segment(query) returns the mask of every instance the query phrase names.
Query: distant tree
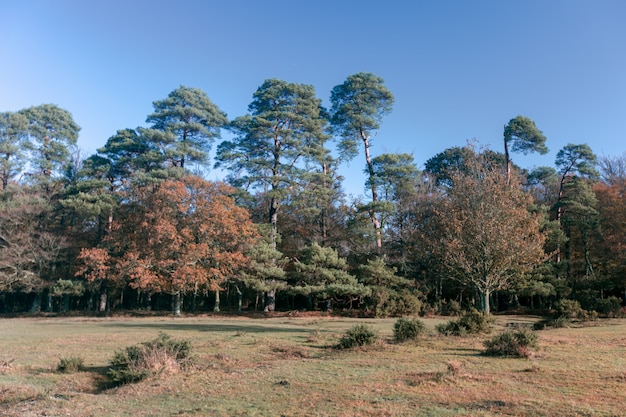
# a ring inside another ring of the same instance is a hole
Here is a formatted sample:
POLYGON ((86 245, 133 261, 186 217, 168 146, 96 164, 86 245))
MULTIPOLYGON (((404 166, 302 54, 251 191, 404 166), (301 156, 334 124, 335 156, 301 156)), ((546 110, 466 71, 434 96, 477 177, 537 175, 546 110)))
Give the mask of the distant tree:
POLYGON ((537 203, 551 206, 555 204, 558 198, 559 178, 556 171, 553 167, 541 166, 533 169, 527 174, 525 187, 533 196, 537 203))
POLYGON ((378 204, 371 203, 364 206, 361 210, 373 210, 380 214, 381 226, 385 233, 385 239, 391 244, 387 244, 387 249, 391 249, 390 245, 396 250, 402 250, 402 244, 397 239, 402 235, 402 230, 405 226, 400 208, 401 203, 411 195, 415 193, 421 176, 411 154, 382 154, 372 159, 375 176, 365 181, 368 185, 372 180, 375 184, 379 195, 379 200, 378 204), (396 240, 392 243, 388 240, 393 236, 396 240))
POLYGON ((379 128, 382 117, 391 112, 394 101, 393 95, 384 85, 383 79, 371 73, 358 73, 348 77, 344 83, 334 87, 331 93, 331 123, 335 132, 342 138, 339 144, 339 149, 347 156, 357 156, 357 143, 362 142, 364 146, 365 156, 372 201, 373 205, 369 211, 369 215, 376 232, 376 241, 378 252, 382 254, 382 234, 380 221, 374 207, 379 199, 376 183, 373 179, 375 175, 375 170, 370 152, 372 137, 379 128))
POLYGON ((600 172, 601 179, 609 185, 617 185, 626 182, 626 152, 620 156, 606 156, 599 158, 598 165, 600 172))
MULTIPOLYGON (((278 236, 278 223, 280 207, 297 188, 306 171, 306 163, 319 157, 320 149, 327 139, 325 129, 327 122, 320 100, 315 95, 315 91, 312 86, 287 82, 275 79, 269 79, 264 82, 253 95, 253 100, 249 107, 249 115, 236 118, 229 127, 235 135, 234 139, 223 142, 218 146, 216 167, 223 167, 230 170, 229 181, 233 185, 248 189, 257 189, 267 201, 267 222, 270 226, 270 237, 275 249, 278 236)), ((271 293, 267 297, 271 302, 265 305, 268 311, 274 310, 275 294, 271 293)))
POLYGON ((175 167, 185 168, 186 162, 194 162, 204 165, 208 164, 208 153, 214 140, 220 137, 220 130, 227 125, 228 121, 226 114, 217 107, 210 99, 205 92, 199 89, 181 86, 170 93, 166 99, 153 102, 155 112, 148 116, 146 121, 152 124, 152 129, 144 131, 144 135, 158 148, 165 160, 175 167))
POLYGON ((0 292, 32 292, 36 294, 32 309, 38 312, 41 308, 41 295, 44 288, 48 287, 52 273, 66 244, 64 237, 57 235, 50 227, 52 208, 47 200, 30 188, 21 187, 9 188, 0 193, 0 292))
POLYGON ((548 149, 545 144, 546 138, 540 130, 536 126, 532 120, 524 116, 517 116, 509 121, 509 122, 504 128, 504 153, 506 162, 507 178, 510 182, 511 176, 511 165, 510 152, 521 152, 524 154, 531 152, 537 152, 541 154, 547 153, 548 149))
POLYGON ((598 234, 600 230, 599 216, 596 197, 589 182, 579 177, 574 177, 564 184, 563 195, 559 208, 562 214, 561 222, 568 238, 567 254, 568 261, 568 265, 572 265, 572 257, 574 234, 576 232, 580 238, 581 250, 584 262, 584 276, 588 278, 594 276, 594 270, 591 258, 591 246, 594 236, 598 234))
POLYGON ((626 203, 626 181, 617 181, 609 185, 603 182, 594 184, 593 188, 596 198, 602 237, 594 252, 597 260, 598 270, 598 275, 606 277, 610 286, 603 288, 607 293, 611 292, 615 295, 622 295, 626 298, 626 238, 626 203))
POLYGON ((0 114, 0 190, 6 189, 8 185, 16 176, 20 174, 26 165, 26 150, 31 146, 27 139, 28 125, 28 121, 23 113, 4 112, 0 114))
POLYGON ((29 140, 32 145, 32 157, 30 161, 31 175, 36 181, 47 182, 55 175, 61 175, 69 164, 71 153, 71 148, 76 145, 80 128, 74 121, 70 112, 53 104, 44 104, 25 109, 18 112, 28 120, 28 132, 29 140))
POLYGON ((544 238, 540 231, 540 215, 529 212, 530 196, 522 191, 521 186, 509 183, 505 175, 478 154, 474 159, 466 162, 466 172, 458 172, 452 176, 452 187, 447 190, 447 194, 435 208, 435 212, 438 232, 428 243, 428 247, 443 263, 451 276, 456 277, 459 281, 472 284, 480 295, 484 313, 490 313, 490 296, 495 291, 508 288, 513 280, 543 260, 545 254, 543 250, 544 238))
MULTIPOLYGON (((475 158, 474 145, 471 140, 467 146, 449 148, 437 154, 426 161, 424 170, 432 178, 434 178, 436 185, 440 186, 449 187, 452 185, 452 175, 460 171, 465 173, 468 169, 467 163, 475 158)), ((487 149, 482 151, 483 158, 492 162, 494 167, 501 166, 507 163, 503 154, 487 149)))
MULTIPOLYGON (((564 196, 565 183, 575 176, 592 179, 598 177, 598 173, 595 168, 597 158, 590 148, 587 144, 573 145, 575 144, 568 144, 561 149, 557 154, 555 162, 559 179, 557 200, 555 205, 556 213, 556 222, 561 225, 563 210, 561 202, 564 196)), ((556 255, 556 259, 557 265, 561 260, 561 250, 559 246, 556 255)))

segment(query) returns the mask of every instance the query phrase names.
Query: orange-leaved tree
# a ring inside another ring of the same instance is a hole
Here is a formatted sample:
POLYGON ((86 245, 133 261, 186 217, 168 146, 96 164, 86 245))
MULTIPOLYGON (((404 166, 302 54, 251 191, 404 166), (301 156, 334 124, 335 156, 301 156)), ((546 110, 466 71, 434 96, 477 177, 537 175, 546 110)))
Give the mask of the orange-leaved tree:
MULTIPOLYGON (((174 315, 181 315, 181 294, 204 290, 219 293, 222 283, 246 264, 247 259, 243 252, 257 239, 257 230, 246 210, 236 206, 231 196, 233 189, 226 184, 210 182, 192 175, 176 180, 168 180, 155 185, 146 185, 133 188, 126 197, 109 236, 103 242, 104 248, 84 249, 80 255, 84 266, 77 272, 89 279, 99 279, 104 274, 116 281, 128 282, 131 287, 154 293, 159 292, 171 294, 173 298, 172 306, 174 315)), ((219 297, 215 306, 219 308, 219 297)))

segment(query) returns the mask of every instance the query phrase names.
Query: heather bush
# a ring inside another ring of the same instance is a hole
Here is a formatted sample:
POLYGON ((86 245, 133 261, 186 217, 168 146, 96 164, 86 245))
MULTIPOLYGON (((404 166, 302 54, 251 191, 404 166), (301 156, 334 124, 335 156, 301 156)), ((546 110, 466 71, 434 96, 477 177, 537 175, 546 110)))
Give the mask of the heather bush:
POLYGON ((394 340, 397 342, 403 342, 409 340, 415 340, 426 332, 426 326, 422 321, 418 319, 414 319, 400 318, 395 322, 393 330, 394 340))
POLYGON ((532 330, 521 328, 514 331, 508 330, 489 339, 483 342, 486 349, 484 353, 487 355, 509 357, 528 357, 532 354, 530 348, 536 347, 537 341, 537 336, 532 330))
POLYGON ((341 338, 337 347, 340 349, 346 349, 360 346, 369 345, 375 343, 378 337, 375 331, 370 327, 361 323, 360 325, 356 325, 349 329, 341 338))
POLYGON ((164 373, 174 373, 191 363, 191 345, 189 341, 171 339, 169 335, 161 333, 155 340, 128 347, 122 350, 116 351, 112 360, 107 375, 114 384, 123 384, 141 381, 149 376, 164 373))
POLYGON ((64 373, 70 373, 80 371, 84 369, 84 358, 77 356, 71 356, 69 357, 65 357, 61 358, 57 366, 57 371, 64 373))
POLYGON ((460 336, 465 336, 471 334, 489 333, 493 320, 491 317, 474 309, 465 312, 459 319, 450 321, 446 323, 436 326, 436 330, 440 333, 445 335, 460 336))

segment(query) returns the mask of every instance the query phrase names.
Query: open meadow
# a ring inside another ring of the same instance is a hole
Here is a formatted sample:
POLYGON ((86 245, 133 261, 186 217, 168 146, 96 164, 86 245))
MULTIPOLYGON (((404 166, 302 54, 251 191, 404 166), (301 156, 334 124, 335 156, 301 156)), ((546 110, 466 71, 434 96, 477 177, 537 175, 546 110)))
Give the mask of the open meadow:
MULTIPOLYGON (((579 326, 537 331, 539 343, 528 358, 518 359, 483 356, 483 341, 489 336, 453 337, 438 335, 433 328, 447 318, 422 318, 430 333, 416 341, 396 345, 392 338, 395 319, 366 319, 295 315, 252 317, 213 315, 181 317, 36 317, 0 318, 0 416, 34 416, 626 416, 626 319, 602 319, 579 326), (105 375, 114 352, 155 338, 162 333, 191 342, 195 362, 189 368, 175 372, 164 369, 161 373, 140 382, 113 387, 108 384, 105 375), (372 346, 343 350, 333 348, 347 329, 362 322, 377 330, 380 340, 372 346), (81 358, 85 364, 81 371, 62 373, 56 369, 63 358, 81 358)), ((510 323, 530 323, 538 318, 523 316, 497 316, 494 335, 510 323)))

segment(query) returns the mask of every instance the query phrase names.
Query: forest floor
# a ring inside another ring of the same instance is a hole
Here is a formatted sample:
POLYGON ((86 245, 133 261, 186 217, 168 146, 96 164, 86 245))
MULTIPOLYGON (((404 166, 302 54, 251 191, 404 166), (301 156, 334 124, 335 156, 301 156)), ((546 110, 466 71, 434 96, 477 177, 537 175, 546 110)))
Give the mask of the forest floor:
MULTIPOLYGON (((528 358, 518 359, 483 356, 483 341, 491 336, 452 337, 439 335, 433 329, 450 317, 422 318, 431 333, 412 343, 395 344, 392 337, 395 319, 363 319, 293 313, 249 316, 223 315, 199 315, 176 318, 167 316, 55 317, 0 317, 0 416, 423 416, 626 416, 626 319, 602 319, 575 326, 537 331, 539 345, 528 358), (193 367, 176 373, 165 372, 137 383, 111 388, 105 382, 105 375, 114 353, 126 347, 155 339, 162 331, 175 339, 190 340, 195 358, 193 367), (380 341, 371 346, 347 350, 334 349, 341 336, 355 324, 367 324, 378 331, 380 341), (57 367, 62 358, 84 359, 84 370, 72 373, 59 373, 57 367)), ((499 316, 491 335, 496 334, 512 324, 529 325, 541 318, 532 316, 499 316)))

